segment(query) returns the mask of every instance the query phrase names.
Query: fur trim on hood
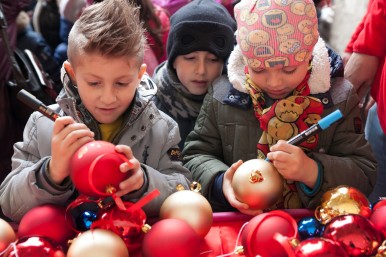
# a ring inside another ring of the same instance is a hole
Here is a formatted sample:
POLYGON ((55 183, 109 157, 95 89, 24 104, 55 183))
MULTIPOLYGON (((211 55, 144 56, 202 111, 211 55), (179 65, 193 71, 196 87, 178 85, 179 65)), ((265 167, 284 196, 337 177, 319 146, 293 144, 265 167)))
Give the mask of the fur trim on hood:
MULTIPOLYGON (((324 41, 322 38, 320 38, 314 48, 313 53, 312 70, 311 75, 309 79, 309 85, 311 94, 326 93, 330 88, 330 63, 328 54, 328 50, 324 41)), ((229 80, 232 84, 234 88, 243 93, 248 93, 244 85, 246 77, 244 71, 245 64, 241 50, 238 44, 231 53, 227 67, 229 80)))

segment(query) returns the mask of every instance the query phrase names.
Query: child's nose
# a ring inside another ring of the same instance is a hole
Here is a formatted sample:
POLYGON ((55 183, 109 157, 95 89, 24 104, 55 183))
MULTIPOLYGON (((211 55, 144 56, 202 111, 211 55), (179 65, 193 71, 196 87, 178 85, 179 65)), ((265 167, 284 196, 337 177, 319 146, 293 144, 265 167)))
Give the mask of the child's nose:
POLYGON ((281 78, 279 76, 275 75, 272 75, 267 79, 267 83, 268 87, 272 88, 276 88, 280 86, 281 84, 281 78))
POLYGON ((199 60, 196 64, 196 73, 202 75, 200 74, 204 74, 206 72, 206 68, 205 61, 203 60, 199 60))
POLYGON ((101 98, 104 103, 106 104, 110 104, 116 101, 117 100, 117 96, 115 91, 110 89, 107 89, 103 91, 102 94, 101 98))

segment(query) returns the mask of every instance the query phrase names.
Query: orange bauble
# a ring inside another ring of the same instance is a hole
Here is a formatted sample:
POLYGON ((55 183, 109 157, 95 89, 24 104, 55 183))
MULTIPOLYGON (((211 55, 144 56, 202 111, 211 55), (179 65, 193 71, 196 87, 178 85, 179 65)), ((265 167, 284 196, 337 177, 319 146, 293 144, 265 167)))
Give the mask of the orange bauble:
POLYGON ((9 223, 2 219, 0 219, 0 253, 4 251, 11 243, 16 241, 16 235, 13 229, 9 223))
POLYGON ((209 231, 211 227, 213 220, 213 212, 211 207, 209 203, 206 198, 199 193, 194 191, 188 190, 182 190, 176 192, 172 194, 165 200, 160 209, 160 215, 159 215, 161 219, 168 219, 170 218, 183 220, 189 224, 197 233, 200 237, 204 238, 209 231))
POLYGON ((100 229, 93 229, 81 233, 78 237, 74 239, 69 248, 66 256, 69 257, 125 257, 129 257, 129 253, 123 240, 117 235, 115 233, 108 230, 100 229))
POLYGON ((237 200, 248 205, 250 209, 266 209, 276 202, 282 194, 284 189, 284 184, 283 179, 274 166, 270 162, 260 159, 253 159, 243 163, 236 171, 233 177, 232 186, 237 200))

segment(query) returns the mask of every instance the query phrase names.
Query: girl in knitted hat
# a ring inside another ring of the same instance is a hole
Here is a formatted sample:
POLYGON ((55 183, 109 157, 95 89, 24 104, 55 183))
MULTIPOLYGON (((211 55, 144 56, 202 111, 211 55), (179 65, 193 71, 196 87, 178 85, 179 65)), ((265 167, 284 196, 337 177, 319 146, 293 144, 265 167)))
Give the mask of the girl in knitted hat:
POLYGON ((167 43, 167 48, 168 60, 157 67, 154 76, 154 80, 158 87, 158 91, 155 100, 158 108, 176 120, 179 125, 182 141, 178 144, 182 150, 185 139, 189 132, 193 130, 194 125, 207 90, 214 80, 218 78, 224 71, 224 65, 234 47, 235 43, 234 32, 237 25, 224 6, 212 0, 195 0, 178 10, 171 18, 170 30, 167 43))
POLYGON ((284 179, 284 192, 278 201, 268 209, 285 208, 316 208, 324 192, 339 185, 348 185, 358 189, 367 195, 372 191, 376 176, 376 163, 370 147, 363 135, 357 95, 353 92, 351 84, 342 77, 342 60, 326 47, 325 43, 319 36, 315 6, 312 0, 242 0, 235 7, 234 11, 237 24, 236 40, 237 44, 229 59, 228 76, 224 75, 210 87, 204 102, 194 130, 187 138, 183 153, 185 166, 192 171, 193 179, 202 184, 202 194, 208 198, 214 211, 232 211, 236 209, 244 213, 253 215, 263 211, 251 209, 248 205, 237 200, 231 184, 234 173, 243 162, 252 159, 269 159, 284 179), (322 118, 338 109, 343 113, 344 119, 299 145, 290 145, 287 141, 316 123, 322 118))

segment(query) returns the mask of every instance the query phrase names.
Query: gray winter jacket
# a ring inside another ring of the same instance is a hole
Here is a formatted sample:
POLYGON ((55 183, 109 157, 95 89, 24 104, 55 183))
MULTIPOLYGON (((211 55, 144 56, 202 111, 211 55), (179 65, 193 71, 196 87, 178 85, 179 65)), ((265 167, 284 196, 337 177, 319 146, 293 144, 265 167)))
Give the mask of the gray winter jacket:
MULTIPOLYGON (((162 193, 143 208, 148 217, 158 216, 159 209, 165 198, 176 191, 176 186, 180 184, 189 189, 191 178, 190 172, 182 166, 179 156, 175 155, 180 139, 178 127, 175 121, 157 109, 153 102, 149 100, 156 90, 147 90, 152 83, 149 77, 144 76, 136 93, 135 102, 124 116, 124 125, 112 141, 113 144, 121 144, 131 146, 134 155, 139 161, 145 173, 145 182, 142 188, 121 198, 125 200, 136 201, 149 192, 157 189, 162 193)), ((53 122, 38 112, 33 112, 24 130, 23 141, 14 144, 14 154, 12 158, 12 171, 3 182, 0 187, 0 204, 5 215, 15 221, 19 221, 27 211, 38 205, 50 203, 61 205, 67 205, 76 195, 76 190, 69 179, 62 185, 57 185, 52 182, 47 174, 47 165, 50 159, 51 151, 51 136, 53 128, 53 122)), ((57 100, 58 104, 50 107, 63 115, 70 115, 77 121, 85 123, 95 134, 95 140, 101 140, 101 134, 96 122, 80 102, 77 94, 71 86, 69 80, 64 79, 65 86, 57 100)))

